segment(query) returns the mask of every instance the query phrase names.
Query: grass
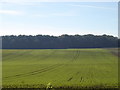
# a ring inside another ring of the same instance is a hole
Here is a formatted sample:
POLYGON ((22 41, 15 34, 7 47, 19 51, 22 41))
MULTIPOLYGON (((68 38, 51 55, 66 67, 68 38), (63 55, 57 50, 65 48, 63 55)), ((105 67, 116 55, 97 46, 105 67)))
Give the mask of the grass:
POLYGON ((30 50, 31 49, 25 50, 10 49, 12 50, 7 49, 9 50, 3 50, 3 88, 46 88, 47 84, 51 82, 52 87, 55 88, 103 88, 117 88, 118 86, 118 60, 117 56, 111 53, 110 50, 106 49, 52 49, 54 50, 46 49, 47 50, 42 49, 30 50))

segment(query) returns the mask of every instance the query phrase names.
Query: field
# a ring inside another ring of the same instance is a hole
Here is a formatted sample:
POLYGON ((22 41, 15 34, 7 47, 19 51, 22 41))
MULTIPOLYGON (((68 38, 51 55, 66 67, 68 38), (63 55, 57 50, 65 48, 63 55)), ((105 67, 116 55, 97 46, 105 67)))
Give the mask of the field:
POLYGON ((28 49, 29 50, 6 49, 7 50, 3 50, 3 77, 3 87, 6 88, 46 88, 47 84, 49 83, 51 84, 53 88, 117 88, 118 84, 118 57, 112 53, 111 54, 111 50, 107 49, 36 49, 32 50, 28 49))

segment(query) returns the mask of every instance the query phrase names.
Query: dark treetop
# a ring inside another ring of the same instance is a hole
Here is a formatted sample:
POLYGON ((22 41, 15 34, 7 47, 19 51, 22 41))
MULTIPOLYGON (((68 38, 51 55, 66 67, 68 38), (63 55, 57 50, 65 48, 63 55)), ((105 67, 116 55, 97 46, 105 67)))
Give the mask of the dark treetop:
POLYGON ((7 36, 2 36, 2 43, 3 49, 59 49, 76 48, 109 48, 118 47, 118 41, 120 41, 117 37, 115 37, 108 35, 94 35, 90 34, 86 35, 71 35, 63 34, 65 35, 57 36, 41 35, 32 36, 32 35, 27 36, 25 35, 13 36, 15 35, 7 36))

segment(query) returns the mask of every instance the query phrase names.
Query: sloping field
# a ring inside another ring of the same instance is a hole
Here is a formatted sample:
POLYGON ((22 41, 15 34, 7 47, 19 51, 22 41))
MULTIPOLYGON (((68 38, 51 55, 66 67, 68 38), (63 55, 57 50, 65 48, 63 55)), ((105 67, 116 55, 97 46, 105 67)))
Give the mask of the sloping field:
POLYGON ((45 88, 48 83, 51 83, 52 87, 58 88, 62 87, 81 88, 88 87, 86 88, 95 87, 113 88, 117 87, 118 83, 118 60, 116 55, 112 54, 109 50, 105 49, 57 49, 51 50, 47 49, 39 50, 41 49, 27 50, 15 50, 11 49, 13 50, 3 50, 3 86, 4 88, 9 87, 17 87, 28 88, 26 87, 35 88, 45 88))

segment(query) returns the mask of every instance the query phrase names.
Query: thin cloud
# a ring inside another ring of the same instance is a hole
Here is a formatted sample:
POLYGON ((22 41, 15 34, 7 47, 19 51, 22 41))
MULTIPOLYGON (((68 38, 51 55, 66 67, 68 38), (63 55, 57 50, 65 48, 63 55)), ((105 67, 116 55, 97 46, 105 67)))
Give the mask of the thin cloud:
POLYGON ((58 12, 54 13, 42 14, 35 14, 31 16, 35 17, 39 17, 43 18, 50 17, 56 17, 54 16, 59 17, 64 17, 69 16, 67 17, 72 16, 77 16, 77 13, 71 10, 72 11, 64 12, 58 12))
POLYGON ((90 5, 72 5, 70 6, 77 7, 85 7, 92 8, 105 9, 115 10, 115 8, 105 7, 96 6, 90 5))
POLYGON ((76 16, 76 14, 71 12, 66 12, 64 13, 54 13, 50 15, 52 16, 76 16))
POLYGON ((6 5, 7 6, 12 5, 10 6, 16 5, 25 6, 29 6, 42 7, 46 7, 46 5, 41 3, 35 2, 0 2, 0 5, 6 5))
POLYGON ((11 10, 0 10, 0 14, 4 14, 13 15, 22 15, 23 13, 23 12, 11 10))
POLYGON ((44 18, 58 16, 56 17, 60 17, 73 16, 77 16, 75 14, 69 13, 53 13, 49 14, 45 15, 47 14, 36 14, 31 16, 33 17, 37 17, 44 18))

